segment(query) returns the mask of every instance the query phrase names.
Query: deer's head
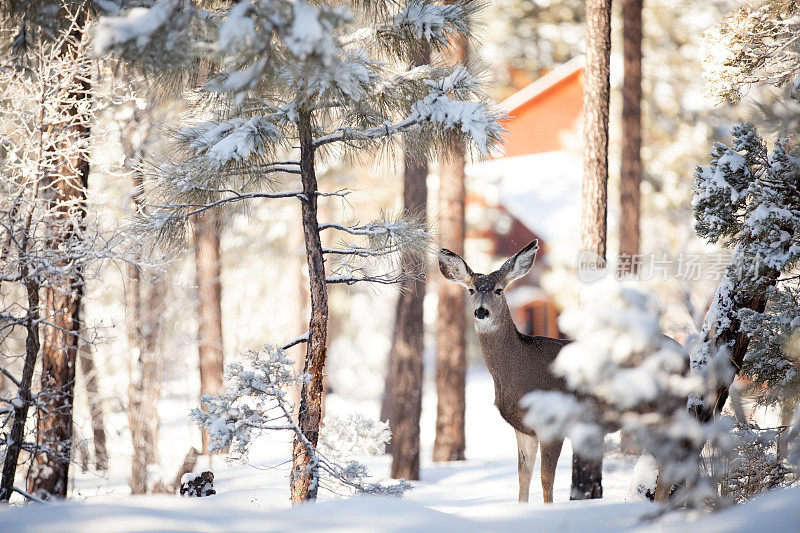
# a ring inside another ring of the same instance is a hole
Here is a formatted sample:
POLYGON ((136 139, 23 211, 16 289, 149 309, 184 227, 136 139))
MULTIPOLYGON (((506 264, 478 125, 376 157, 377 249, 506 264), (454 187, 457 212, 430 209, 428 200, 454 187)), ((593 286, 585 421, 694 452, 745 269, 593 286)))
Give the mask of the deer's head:
POLYGON ((489 274, 474 273, 467 263, 458 255, 446 249, 440 249, 438 256, 439 268, 445 277, 467 289, 469 293, 469 300, 475 319, 475 329, 480 333, 488 333, 497 328, 502 320, 510 319, 504 291, 508 285, 527 274, 532 267, 538 248, 538 240, 534 240, 510 258, 497 270, 489 274))

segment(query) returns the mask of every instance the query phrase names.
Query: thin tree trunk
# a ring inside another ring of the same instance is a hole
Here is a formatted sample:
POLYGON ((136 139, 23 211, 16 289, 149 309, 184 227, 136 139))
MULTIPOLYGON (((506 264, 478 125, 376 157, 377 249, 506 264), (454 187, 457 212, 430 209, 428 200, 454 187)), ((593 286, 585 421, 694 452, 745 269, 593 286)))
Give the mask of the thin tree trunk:
MULTIPOLYGON (((640 186, 642 175, 641 146, 642 54, 642 10, 643 0, 622 0, 624 70, 622 94, 622 139, 620 189, 620 201, 621 211, 619 231, 619 258, 617 271, 622 277, 636 275, 640 270, 640 261, 638 257, 640 246, 640 186)), ((642 450, 634 444, 632 434, 622 430, 620 446, 622 452, 638 455, 642 450)))
MULTIPOLYGON (((196 276, 198 303, 198 347, 201 393, 214 395, 223 392, 223 344, 221 298, 219 216, 215 210, 209 210, 201 216, 193 218, 196 261, 196 276)), ((209 437, 207 431, 202 432, 202 454, 208 454, 209 437)))
POLYGON ((641 148, 642 53, 642 10, 643 0, 622 0, 624 63, 622 123, 621 184, 620 251, 620 274, 634 274, 638 269, 636 258, 639 252, 640 236, 640 184, 642 175, 641 148))
POLYGON ((146 355, 141 345, 141 275, 137 266, 129 264, 127 269, 128 275, 126 292, 128 297, 126 322, 130 352, 129 371, 130 381, 128 393, 128 417, 131 434, 133 453, 131 460, 131 475, 129 483, 132 494, 145 494, 147 490, 147 475, 146 446, 144 434, 145 403, 143 382, 145 378, 143 368, 146 355))
MULTIPOLYGON (((39 331, 39 284, 34 280, 29 280, 26 284, 28 307, 26 319, 26 350, 22 376, 18 392, 21 403, 14 407, 14 418, 8 438, 8 445, 3 463, 2 478, 0 482, 0 501, 8 501, 11 496, 15 475, 24 438, 24 432, 28 411, 32 401, 31 388, 35 365, 40 350, 39 331)), ((24 267, 22 274, 24 279, 28 279, 27 267, 24 267)))
MULTIPOLYGON (((286 341, 303 334, 307 329, 309 321, 309 314, 308 305, 309 297, 308 290, 309 284, 304 273, 306 259, 303 230, 302 226, 291 225, 287 239, 287 246, 289 253, 287 260, 291 274, 289 281, 295 289, 290 291, 291 295, 287 303, 287 312, 291 315, 289 325, 291 334, 287 335, 286 341)), ((305 360, 302 343, 293 348, 293 369, 296 374, 302 373, 305 365, 305 360)), ((293 417, 297 417, 299 412, 301 385, 292 386, 291 395, 293 407, 293 417)), ((301 214, 299 208, 297 213, 292 212, 293 217, 301 214)))
POLYGON ((163 281, 157 279, 150 282, 149 288, 145 293, 147 301, 143 304, 142 331, 143 340, 142 344, 147 355, 143 368, 145 380, 144 385, 144 393, 147 400, 147 412, 151 413, 145 420, 146 460, 148 464, 159 464, 160 458, 158 447, 158 433, 160 425, 160 419, 158 412, 162 379, 162 370, 161 345, 167 286, 163 281))
MULTIPOLYGON (((438 283, 436 388, 437 392, 437 415, 433 457, 434 461, 455 461, 465 459, 465 383, 466 379, 465 302, 462 289, 453 283, 438 283)), ((464 148, 460 147, 440 165, 439 211, 439 245, 463 256, 465 229, 465 195, 464 148)), ((468 60, 467 41, 455 42, 446 53, 448 62, 466 64, 468 60)))
POLYGON ((99 401, 97 379, 91 346, 86 343, 82 343, 79 353, 80 369, 83 374, 89 407, 92 428, 95 457, 95 466, 96 470, 106 471, 108 467, 108 457, 106 445, 106 437, 102 405, 99 401))
MULTIPOLYGON (((74 390, 76 362, 79 343, 78 336, 82 329, 80 310, 84 287, 81 272, 74 272, 53 283, 54 287, 46 287, 45 292, 46 319, 53 325, 44 325, 43 330, 40 411, 37 440, 38 447, 50 451, 37 453, 29 477, 28 492, 43 498, 66 498, 69 466, 71 457, 74 390)), ((63 200, 78 198, 82 204, 85 199, 82 192, 86 184, 75 184, 73 180, 63 180, 58 187, 58 194, 63 200)), ((65 241, 80 233, 80 229, 71 227, 71 223, 62 219, 63 226, 55 231, 56 239, 65 241)), ((88 175, 88 162, 86 169, 88 175)))
MULTIPOLYGON (((611 39, 611 0, 586 0, 586 73, 584 101, 584 170, 582 200, 581 241, 583 252, 591 254, 590 259, 598 266, 604 267, 606 262, 607 208, 609 96, 610 90, 609 78, 611 39)), ((589 460, 574 454, 571 499, 602 498, 602 460, 589 460)))
MULTIPOLYGON (((465 378, 466 374, 464 294, 461 288, 451 283, 438 283, 437 352, 436 386, 438 395, 436 429, 433 457, 434 461, 452 461, 465 459, 465 378)), ((441 246, 463 256, 465 226, 464 217, 465 186, 464 181, 464 152, 453 155, 450 161, 442 164, 440 175, 439 212, 440 222, 439 230, 441 246)))
MULTIPOLYGON (((310 111, 304 109, 300 114, 298 123, 301 157, 300 164, 302 184, 305 197, 302 201, 302 219, 309 276, 311 312, 304 370, 311 378, 303 383, 298 420, 300 431, 313 446, 317 445, 322 412, 324 368, 326 363, 328 303, 324 261, 317 217, 318 188, 314 164, 314 152, 310 111)), ((291 475, 291 499, 294 504, 316 499, 318 488, 318 468, 304 443, 296 436, 293 446, 293 465, 291 475)))
POLYGON ((584 169, 582 199, 581 242, 583 250, 595 253, 600 261, 606 261, 608 154, 609 94, 610 90, 609 77, 611 0, 588 0, 586 4, 586 70, 584 104, 584 169))
MULTIPOLYGON (((146 285, 142 283, 142 271, 137 264, 128 264, 128 271, 126 320, 130 353, 129 418, 133 450, 129 483, 132 494, 146 494, 151 486, 147 466, 159 462, 158 446, 158 429, 159 425, 158 404, 161 377, 158 350, 162 325, 165 287, 154 280, 146 285)), ((137 174, 133 179, 134 191, 142 191, 143 177, 137 174)), ((133 212, 138 212, 141 208, 138 195, 134 193, 132 203, 133 212)))
MULTIPOLYGON (((390 358, 392 366, 392 402, 390 424, 392 432, 392 456, 391 477, 412 480, 419 480, 420 448, 420 423, 422 392, 424 337, 423 306, 426 286, 424 278, 403 281, 397 305, 393 343, 390 358)), ((425 218, 427 209, 427 184, 428 166, 425 160, 415 160, 406 152, 404 174, 404 210, 407 215, 425 218)), ((409 273, 420 266, 413 263, 413 259, 403 257, 403 269, 409 273)))

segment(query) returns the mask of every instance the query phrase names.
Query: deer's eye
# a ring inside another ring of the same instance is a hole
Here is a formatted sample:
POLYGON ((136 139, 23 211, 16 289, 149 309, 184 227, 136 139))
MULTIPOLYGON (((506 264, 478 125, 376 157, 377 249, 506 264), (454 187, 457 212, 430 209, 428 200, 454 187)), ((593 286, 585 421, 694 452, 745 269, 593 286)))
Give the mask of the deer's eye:
POLYGON ((494 290, 494 292, 496 295, 500 295, 502 293, 502 289, 500 288, 498 288, 494 290))
POLYGON ((474 294, 475 292, 475 290, 471 288, 470 287, 469 292, 470 294, 474 294))

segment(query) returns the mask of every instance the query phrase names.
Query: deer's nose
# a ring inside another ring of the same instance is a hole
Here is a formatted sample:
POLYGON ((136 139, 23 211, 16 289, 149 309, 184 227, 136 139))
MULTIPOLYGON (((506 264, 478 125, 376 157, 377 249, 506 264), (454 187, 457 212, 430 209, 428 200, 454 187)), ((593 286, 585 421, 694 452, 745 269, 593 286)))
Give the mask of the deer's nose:
POLYGON ((474 314, 476 318, 480 319, 484 319, 485 318, 489 315, 489 311, 485 308, 481 307, 477 309, 476 309, 474 314))

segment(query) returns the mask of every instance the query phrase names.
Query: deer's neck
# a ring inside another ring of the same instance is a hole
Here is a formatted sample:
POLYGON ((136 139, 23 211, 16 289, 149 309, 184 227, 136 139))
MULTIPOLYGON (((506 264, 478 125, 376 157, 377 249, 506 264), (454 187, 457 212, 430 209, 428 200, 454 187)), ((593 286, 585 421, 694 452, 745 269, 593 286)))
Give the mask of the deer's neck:
POLYGON ((480 343, 482 354, 489 370, 492 374, 504 368, 508 368, 507 362, 515 357, 516 345, 520 342, 517 328, 512 319, 510 311, 505 304, 500 317, 495 317, 491 328, 485 326, 476 320, 476 332, 480 343))

